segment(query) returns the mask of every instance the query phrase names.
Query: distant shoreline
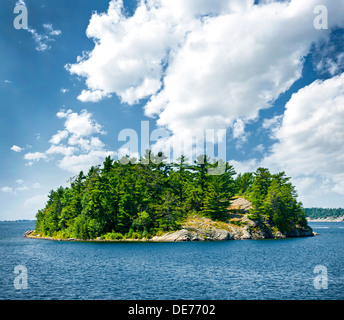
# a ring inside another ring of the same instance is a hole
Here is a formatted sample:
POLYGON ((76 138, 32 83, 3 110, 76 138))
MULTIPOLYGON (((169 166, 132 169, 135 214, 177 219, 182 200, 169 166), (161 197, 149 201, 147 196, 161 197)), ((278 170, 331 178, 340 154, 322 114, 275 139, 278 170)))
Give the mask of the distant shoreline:
POLYGON ((17 220, 0 220, 0 222, 36 222, 36 220, 24 219, 21 219, 17 220))
POLYGON ((316 219, 312 219, 308 217, 307 218, 307 222, 344 222, 344 216, 340 216, 342 217, 332 218, 334 217, 320 218, 316 219))

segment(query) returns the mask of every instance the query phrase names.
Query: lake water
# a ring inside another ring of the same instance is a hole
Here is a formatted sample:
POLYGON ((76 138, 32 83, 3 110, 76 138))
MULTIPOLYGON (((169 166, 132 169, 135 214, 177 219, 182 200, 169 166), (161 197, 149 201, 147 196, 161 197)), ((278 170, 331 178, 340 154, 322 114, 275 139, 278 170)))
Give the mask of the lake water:
POLYGON ((243 240, 220 242, 152 243, 59 242, 21 238, 24 232, 35 227, 33 222, 0 222, 0 299, 100 299, 115 300, 188 299, 199 300, 276 299, 280 300, 329 299, 344 300, 344 223, 309 223, 314 231, 321 235, 314 237, 274 240, 243 240), (326 267, 328 281, 327 289, 316 289, 314 268, 319 265, 326 267), (28 289, 15 289, 15 280, 18 275, 13 272, 17 265, 26 267, 28 289))

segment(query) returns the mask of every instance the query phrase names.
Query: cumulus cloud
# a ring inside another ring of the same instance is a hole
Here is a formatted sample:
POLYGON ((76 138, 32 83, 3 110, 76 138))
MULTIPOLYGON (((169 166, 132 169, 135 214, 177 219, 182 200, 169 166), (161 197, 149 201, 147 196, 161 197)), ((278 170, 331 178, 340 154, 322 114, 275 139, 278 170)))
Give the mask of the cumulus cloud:
MULTIPOLYGON (((280 128, 275 133, 275 138, 279 140, 272 146, 270 155, 263 160, 263 165, 276 170, 283 170, 295 178, 296 183, 300 186, 300 191, 307 200, 311 196, 307 194, 311 185, 313 189, 312 194, 316 193, 317 197, 324 193, 334 192, 344 195, 344 129, 343 125, 344 113, 344 73, 324 81, 317 81, 295 93, 287 104, 280 128)), ((316 202, 316 196, 313 200, 316 202)))
POLYGON ((76 150, 74 147, 62 145, 52 145, 46 152, 47 155, 57 154, 61 154, 67 156, 69 156, 73 154, 76 150))
POLYGON ((83 109, 80 114, 79 114, 69 109, 68 111, 63 110, 57 113, 57 117, 61 119, 65 118, 66 120, 64 125, 66 130, 61 132, 66 132, 77 137, 89 136, 93 134, 104 134, 101 128, 101 125, 96 122, 96 121, 92 119, 92 114, 83 109))
MULTIPOLYGON (((133 104, 145 98, 149 99, 144 108, 147 116, 156 117, 158 126, 168 128, 176 140, 185 138, 188 130, 226 128, 240 124, 239 119, 244 123, 257 119, 260 110, 271 107, 272 103, 296 81, 301 77, 304 57, 308 54, 313 43, 329 34, 329 30, 317 30, 314 26, 314 7, 319 4, 317 0, 301 1, 262 1, 257 5, 251 0, 244 1, 240 0, 210 2, 191 0, 186 2, 181 0, 175 1, 164 0, 150 1, 140 1, 136 10, 132 16, 128 16, 124 13, 122 1, 111 0, 107 13, 94 13, 87 29, 87 36, 95 41, 95 46, 93 50, 78 57, 77 62, 66 66, 70 73, 84 77, 88 88, 81 93, 79 97, 82 101, 96 101, 115 93, 124 103, 133 104)), ((330 16, 329 27, 342 23, 343 19, 340 13, 344 7, 342 2, 325 1, 330 16)))
POLYGON ((59 130, 56 134, 52 136, 51 140, 49 142, 55 145, 61 143, 61 141, 67 138, 68 136, 68 131, 66 130, 59 131, 61 130, 59 130))
POLYGON ((77 173, 81 170, 88 170, 92 165, 96 165, 102 162, 107 155, 115 156, 115 152, 107 150, 105 145, 97 135, 102 135, 106 134, 101 125, 94 120, 93 115, 84 109, 79 113, 70 110, 61 110, 56 114, 57 118, 64 120, 64 128, 53 135, 49 141, 51 145, 45 152, 40 152, 28 153, 23 157, 28 161, 25 165, 30 166, 42 159, 49 160, 59 157, 57 161, 59 167, 73 173, 77 173))
POLYGON ((177 45, 184 33, 184 24, 178 24, 178 20, 173 17, 173 13, 168 11, 166 7, 159 9, 159 4, 152 1, 141 1, 138 9, 132 17, 125 18, 122 1, 111 1, 107 14, 94 13, 87 29, 87 36, 94 39, 96 43, 94 50, 88 54, 78 58, 78 62, 65 66, 70 72, 87 78, 87 85, 90 91, 83 91, 78 98, 83 101, 93 101, 110 93, 116 93, 124 102, 132 104, 141 99, 149 96, 157 92, 161 86, 161 76, 165 59, 167 59, 169 49, 177 45))
POLYGON ((278 130, 280 129, 283 119, 283 115, 277 115, 272 118, 268 119, 264 119, 262 124, 262 128, 266 130, 270 131, 270 137, 271 139, 275 139, 275 135, 278 130))
POLYGON ((12 193, 13 192, 13 188, 6 186, 5 186, 1 188, 1 191, 5 193, 12 193))
POLYGON ((77 97, 77 99, 83 102, 97 102, 101 100, 105 97, 111 97, 111 95, 101 90, 90 91, 88 90, 83 90, 81 94, 77 97))
POLYGON ((38 161, 42 159, 46 159, 46 154, 44 153, 39 152, 35 152, 33 153, 29 153, 25 154, 24 159, 30 161, 38 161))
POLYGON ((23 151, 24 150, 26 149, 24 148, 22 148, 18 146, 14 145, 11 147, 11 149, 12 151, 17 152, 18 152, 18 153, 23 151))
POLYGON ((102 163, 107 156, 113 156, 116 154, 112 151, 102 150, 92 150, 87 153, 83 153, 78 155, 67 156, 62 159, 59 163, 59 167, 63 169, 73 173, 77 173, 81 171, 89 170, 91 166, 93 166, 102 163))

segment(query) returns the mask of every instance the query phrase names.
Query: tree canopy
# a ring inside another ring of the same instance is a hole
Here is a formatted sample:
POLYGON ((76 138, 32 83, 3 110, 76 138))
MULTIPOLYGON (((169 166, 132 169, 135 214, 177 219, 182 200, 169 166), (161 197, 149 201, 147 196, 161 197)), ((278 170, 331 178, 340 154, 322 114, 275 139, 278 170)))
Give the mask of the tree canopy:
POLYGON ((307 225, 302 205, 297 200, 297 193, 284 173, 272 174, 265 168, 260 168, 254 173, 246 173, 237 175, 233 167, 228 163, 212 161, 206 156, 200 156, 191 165, 183 155, 174 163, 165 163, 163 154, 155 155, 148 151, 139 161, 129 161, 128 157, 115 161, 108 156, 102 166, 92 166, 86 176, 83 171, 69 180, 70 186, 65 188, 61 187, 50 192, 46 206, 36 214, 36 232, 44 236, 63 238, 94 239, 100 237, 107 239, 136 238, 146 237, 178 229, 189 215, 196 214, 216 220, 227 221, 231 199, 237 195, 245 197, 252 202, 253 207, 250 211, 250 219, 267 219, 283 232, 295 224, 307 225), (221 167, 222 171, 217 176, 211 169, 221 167))

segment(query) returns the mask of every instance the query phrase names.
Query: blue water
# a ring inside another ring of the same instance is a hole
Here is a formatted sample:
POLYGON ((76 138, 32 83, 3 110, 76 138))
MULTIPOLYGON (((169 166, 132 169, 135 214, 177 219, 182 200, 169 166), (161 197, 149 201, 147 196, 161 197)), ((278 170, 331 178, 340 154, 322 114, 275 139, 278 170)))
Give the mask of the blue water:
POLYGON ((312 229, 321 235, 314 237, 275 240, 243 240, 219 242, 157 243, 107 243, 85 242, 57 242, 21 238, 24 232, 35 227, 33 222, 0 222, 0 299, 109 299, 114 300, 131 299, 206 299, 228 300, 237 299, 277 299, 281 300, 298 299, 340 299, 344 299, 344 223, 311 223, 312 229), (326 266, 328 274, 328 289, 314 289, 314 268, 318 265, 326 266), (17 290, 14 285, 14 280, 18 275, 13 272, 17 265, 25 266, 27 270, 28 289, 17 290))

